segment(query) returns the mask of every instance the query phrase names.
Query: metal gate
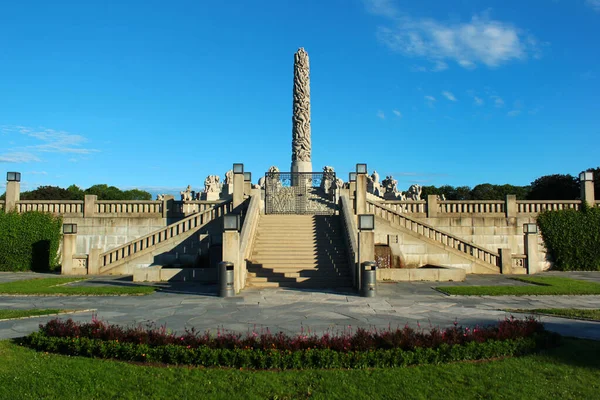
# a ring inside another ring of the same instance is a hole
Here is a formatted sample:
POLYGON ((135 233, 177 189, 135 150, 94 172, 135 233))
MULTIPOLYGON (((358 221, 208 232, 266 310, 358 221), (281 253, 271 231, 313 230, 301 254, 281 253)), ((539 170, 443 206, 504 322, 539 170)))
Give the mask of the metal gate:
POLYGON ((267 172, 265 175, 265 214, 303 214, 326 215, 334 214, 337 206, 335 199, 335 186, 336 178, 335 173, 273 172, 267 172))

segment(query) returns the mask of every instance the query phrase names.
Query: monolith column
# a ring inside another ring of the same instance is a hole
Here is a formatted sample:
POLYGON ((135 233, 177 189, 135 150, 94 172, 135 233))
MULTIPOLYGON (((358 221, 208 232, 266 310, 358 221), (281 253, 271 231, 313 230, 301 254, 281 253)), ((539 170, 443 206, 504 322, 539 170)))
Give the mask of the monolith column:
POLYGON ((312 172, 311 155, 311 138, 310 93, 309 60, 308 55, 304 48, 300 48, 295 54, 294 59, 294 76, 293 101, 292 152, 292 157, 291 172, 312 172))

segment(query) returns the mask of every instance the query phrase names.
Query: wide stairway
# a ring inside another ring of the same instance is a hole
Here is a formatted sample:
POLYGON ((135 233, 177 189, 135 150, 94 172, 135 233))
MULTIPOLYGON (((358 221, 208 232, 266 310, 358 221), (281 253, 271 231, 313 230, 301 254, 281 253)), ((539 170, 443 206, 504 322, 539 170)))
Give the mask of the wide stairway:
POLYGON ((248 277, 247 286, 254 287, 334 288, 351 287, 352 281, 348 265, 345 245, 341 229, 340 216, 286 215, 262 215, 258 225, 257 234, 248 268, 248 277))

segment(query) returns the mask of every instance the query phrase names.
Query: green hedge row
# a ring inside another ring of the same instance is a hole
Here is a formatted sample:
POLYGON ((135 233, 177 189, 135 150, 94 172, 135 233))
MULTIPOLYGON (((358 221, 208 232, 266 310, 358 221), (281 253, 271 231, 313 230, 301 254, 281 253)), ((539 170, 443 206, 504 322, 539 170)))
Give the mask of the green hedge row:
POLYGON ((541 213, 537 219, 544 242, 554 262, 554 269, 565 271, 600 271, 600 207, 591 208, 584 205, 581 211, 572 210, 548 211, 541 213))
POLYGON ((498 357, 528 354, 540 349, 556 345, 559 338, 556 334, 538 334, 531 337, 512 340, 479 342, 470 342, 464 345, 451 345, 444 344, 436 348, 417 348, 411 351, 406 351, 399 349, 364 351, 340 352, 328 349, 313 349, 294 351, 248 349, 216 349, 203 346, 195 348, 175 345, 168 345, 151 347, 145 344, 126 343, 85 338, 52 337, 36 332, 23 339, 26 345, 40 351, 50 352, 73 356, 82 356, 127 361, 211 367, 227 367, 253 369, 294 369, 339 368, 349 369, 403 367, 412 365, 437 364, 457 361, 489 359, 498 357))
POLYGON ((24 271, 28 270, 43 271, 55 270, 59 266, 58 251, 62 236, 62 218, 46 213, 36 212, 26 212, 21 214, 14 212, 6 213, 0 210, 0 271, 24 271))

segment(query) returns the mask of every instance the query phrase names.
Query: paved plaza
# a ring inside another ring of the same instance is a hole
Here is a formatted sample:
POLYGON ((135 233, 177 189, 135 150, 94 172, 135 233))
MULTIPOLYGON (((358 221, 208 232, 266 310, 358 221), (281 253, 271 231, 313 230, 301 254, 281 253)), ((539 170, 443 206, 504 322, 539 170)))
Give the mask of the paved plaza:
MULTIPOLYGON (((509 315, 503 309, 566 308, 600 308, 600 296, 448 296, 432 289, 437 286, 454 285, 524 285, 501 275, 467 275, 466 282, 425 282, 379 283, 377 298, 362 298, 350 290, 286 289, 247 289, 234 298, 218 298, 216 285, 202 285, 190 283, 166 283, 159 285, 160 291, 148 296, 46 296, 0 296, 0 309, 52 308, 74 310, 91 310, 60 317, 89 322, 94 311, 100 319, 114 324, 127 325, 156 323, 177 332, 193 327, 199 331, 222 329, 243 332, 268 328, 272 331, 281 331, 291 334, 299 333, 302 329, 317 333, 341 331, 345 329, 361 327, 393 328, 407 324, 413 328, 448 327, 457 321, 459 325, 468 326, 493 324, 509 315)), ((600 323, 587 321, 541 316, 547 329, 569 336, 600 340, 600 323)), ((20 337, 37 330, 39 324, 56 317, 37 317, 17 320, 0 321, 0 339, 20 337)), ((131 285, 131 278, 100 277, 78 284, 89 285, 131 285)), ((600 282, 600 273, 544 273, 545 276, 561 276, 600 282)), ((0 282, 48 276, 34 273, 0 273, 0 282)))

